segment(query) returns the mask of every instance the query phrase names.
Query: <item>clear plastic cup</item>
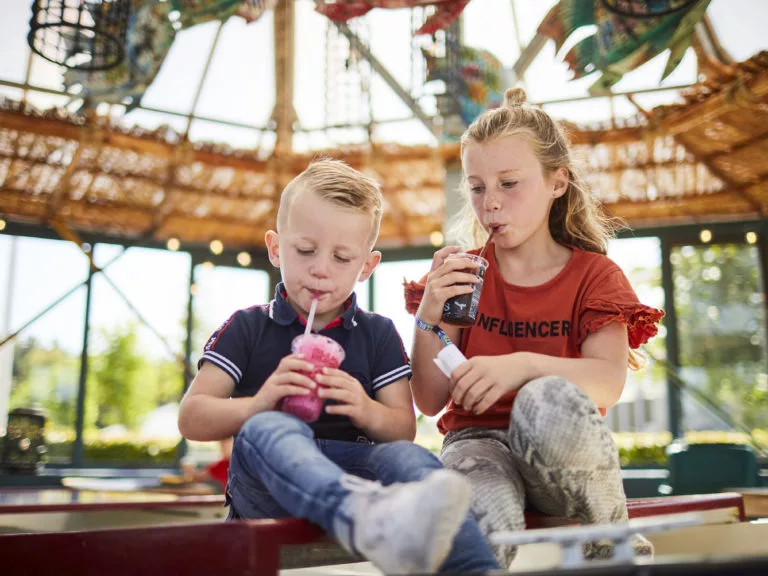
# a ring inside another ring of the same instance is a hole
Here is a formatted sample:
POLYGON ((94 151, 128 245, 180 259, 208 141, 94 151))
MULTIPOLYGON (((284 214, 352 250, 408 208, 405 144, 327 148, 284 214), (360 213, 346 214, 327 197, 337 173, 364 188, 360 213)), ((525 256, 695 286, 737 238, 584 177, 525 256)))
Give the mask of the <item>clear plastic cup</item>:
MULTIPOLYGON (((292 352, 303 354, 305 360, 313 364, 314 369, 310 372, 301 372, 314 380, 319 388, 316 378, 323 368, 338 368, 344 360, 345 354, 344 350, 335 340, 319 334, 310 333, 297 336, 292 343, 292 352)), ((318 419, 323 410, 324 400, 316 395, 318 388, 314 388, 309 395, 297 395, 284 398, 279 409, 283 411, 294 415, 306 422, 313 422, 318 419)))
POLYGON ((469 273, 474 273, 481 281, 475 284, 472 293, 457 295, 447 300, 444 305, 442 320, 448 324, 460 326, 469 326, 474 325, 477 317, 480 296, 481 294, 485 272, 488 266, 488 261, 477 255, 466 253, 458 253, 450 256, 450 258, 461 258, 469 260, 478 266, 475 268, 468 268, 462 271, 469 273))

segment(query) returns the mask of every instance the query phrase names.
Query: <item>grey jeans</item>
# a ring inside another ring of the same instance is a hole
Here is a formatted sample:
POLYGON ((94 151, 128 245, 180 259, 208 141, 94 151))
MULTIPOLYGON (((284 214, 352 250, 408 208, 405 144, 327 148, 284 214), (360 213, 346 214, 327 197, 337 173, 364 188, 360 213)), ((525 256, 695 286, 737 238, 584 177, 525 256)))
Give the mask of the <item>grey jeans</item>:
MULTIPOLYGON (((514 402, 509 429, 471 428, 447 432, 440 457, 445 466, 463 472, 471 479, 473 486, 473 508, 482 531, 486 536, 495 531, 525 529, 524 510, 527 503, 545 514, 577 518, 583 523, 605 523, 626 522, 628 518, 617 450, 610 432, 595 403, 572 383, 558 377, 545 377, 531 381, 521 388, 514 402)), ((507 568, 514 557, 516 549, 498 545, 494 551, 501 565, 507 568)))

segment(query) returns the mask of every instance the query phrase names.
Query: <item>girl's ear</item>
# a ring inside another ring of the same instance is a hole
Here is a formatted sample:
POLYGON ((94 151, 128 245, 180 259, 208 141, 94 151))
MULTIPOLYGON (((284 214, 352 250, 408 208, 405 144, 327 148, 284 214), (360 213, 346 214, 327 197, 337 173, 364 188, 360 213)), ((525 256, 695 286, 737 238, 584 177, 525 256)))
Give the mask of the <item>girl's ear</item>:
POLYGON ((366 260, 362 270, 358 279, 359 283, 360 282, 367 280, 371 275, 380 261, 381 259, 381 252, 377 251, 372 251, 366 260))
POLYGON ((279 234, 273 230, 268 230, 265 235, 265 242, 267 247, 269 260, 272 265, 277 268, 280 268, 279 247, 279 234))
POLYGON ((561 197, 567 190, 569 182, 569 170, 565 167, 560 167, 551 174, 550 181, 553 192, 553 197, 561 197))

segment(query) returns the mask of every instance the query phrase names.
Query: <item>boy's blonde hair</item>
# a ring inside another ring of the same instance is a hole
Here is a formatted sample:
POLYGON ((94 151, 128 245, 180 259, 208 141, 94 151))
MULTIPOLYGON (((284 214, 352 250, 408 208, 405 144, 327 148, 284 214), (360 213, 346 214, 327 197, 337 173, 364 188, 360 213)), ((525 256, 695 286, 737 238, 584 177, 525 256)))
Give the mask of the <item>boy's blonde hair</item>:
MULTIPOLYGON (((469 143, 482 144, 501 137, 519 135, 528 140, 542 167, 545 176, 549 176, 559 168, 566 168, 568 172, 568 185, 565 193, 554 201, 549 216, 549 230, 556 241, 589 251, 606 254, 608 242, 620 226, 617 220, 607 217, 599 210, 599 203, 590 192, 574 166, 567 137, 562 127, 541 109, 526 105, 526 93, 520 87, 506 90, 504 106, 484 112, 470 125, 461 138, 461 155, 469 143)), ((489 233, 477 220, 468 201, 469 187, 464 175, 461 186, 466 202, 452 226, 452 236, 465 247, 477 247, 484 244, 489 233)))
POLYGON ((372 216, 373 223, 369 246, 374 245, 378 237, 383 208, 383 198, 378 182, 354 169, 342 161, 324 158, 310 162, 308 167, 286 186, 281 196, 277 216, 278 233, 285 225, 288 213, 294 201, 307 191, 317 194, 321 199, 345 208, 351 208, 358 212, 372 216))

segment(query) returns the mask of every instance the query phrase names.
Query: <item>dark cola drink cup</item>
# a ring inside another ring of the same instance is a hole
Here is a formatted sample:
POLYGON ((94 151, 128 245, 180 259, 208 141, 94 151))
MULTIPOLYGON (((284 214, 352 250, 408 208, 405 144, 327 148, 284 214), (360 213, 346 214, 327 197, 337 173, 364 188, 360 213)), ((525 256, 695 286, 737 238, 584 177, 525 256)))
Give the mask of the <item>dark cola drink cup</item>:
POLYGON ((451 256, 451 258, 462 258, 470 261, 477 266, 463 270, 468 273, 474 273, 479 278, 480 282, 474 284, 474 288, 472 293, 457 295, 447 300, 444 305, 442 319, 445 323, 458 326, 473 326, 477 318, 479 302, 483 284, 484 275, 488 265, 488 261, 477 255, 465 253, 459 253, 451 256))

